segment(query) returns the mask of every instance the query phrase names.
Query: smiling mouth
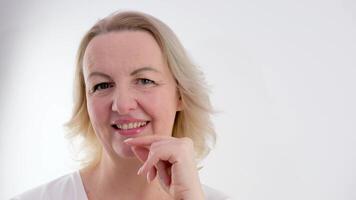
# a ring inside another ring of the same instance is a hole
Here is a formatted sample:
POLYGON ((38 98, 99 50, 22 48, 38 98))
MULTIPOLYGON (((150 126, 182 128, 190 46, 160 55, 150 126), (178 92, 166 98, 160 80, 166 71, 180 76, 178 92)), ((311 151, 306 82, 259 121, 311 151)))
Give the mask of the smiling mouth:
POLYGON ((119 130, 128 130, 140 128, 145 126, 151 121, 141 121, 139 122, 132 122, 128 123, 114 124, 111 125, 114 129, 119 130))

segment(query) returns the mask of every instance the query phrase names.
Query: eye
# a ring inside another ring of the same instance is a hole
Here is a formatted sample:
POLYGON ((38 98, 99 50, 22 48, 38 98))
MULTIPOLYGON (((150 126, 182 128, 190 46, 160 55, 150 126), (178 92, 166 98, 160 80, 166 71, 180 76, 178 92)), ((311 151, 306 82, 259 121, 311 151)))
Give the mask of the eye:
POLYGON ((104 82, 102 83, 96 84, 92 89, 91 91, 94 92, 100 90, 98 91, 106 89, 113 87, 113 84, 112 83, 104 82))
POLYGON ((144 78, 140 78, 138 79, 137 80, 137 84, 146 86, 151 85, 156 85, 155 81, 148 79, 144 78))

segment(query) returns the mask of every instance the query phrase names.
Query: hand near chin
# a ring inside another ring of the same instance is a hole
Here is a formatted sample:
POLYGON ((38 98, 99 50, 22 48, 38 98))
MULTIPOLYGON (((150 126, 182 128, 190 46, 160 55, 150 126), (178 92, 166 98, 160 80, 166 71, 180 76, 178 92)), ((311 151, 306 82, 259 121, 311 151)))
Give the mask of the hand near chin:
POLYGON ((180 138, 156 136, 144 136, 141 137, 129 139, 125 141, 126 144, 132 146, 133 151, 140 161, 144 162, 144 163, 137 173, 140 175, 144 175, 147 177, 147 181, 150 182, 158 176, 162 187, 175 199, 193 199, 195 200, 204 199, 203 193, 199 179, 194 156, 195 154, 192 140, 188 138, 180 138))

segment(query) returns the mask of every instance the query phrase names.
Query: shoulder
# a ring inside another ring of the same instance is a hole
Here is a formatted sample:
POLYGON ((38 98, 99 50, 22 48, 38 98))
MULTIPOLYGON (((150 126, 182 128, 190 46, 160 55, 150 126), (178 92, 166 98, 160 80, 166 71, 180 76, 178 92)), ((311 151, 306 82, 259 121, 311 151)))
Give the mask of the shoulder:
POLYGON ((230 200, 230 198, 228 196, 221 192, 217 190, 206 185, 203 185, 203 189, 206 197, 206 200, 230 200))
POLYGON ((80 176, 78 172, 74 172, 55 179, 45 184, 38 186, 19 195, 10 200, 28 200, 32 199, 43 200, 75 199, 83 199, 83 190, 81 185, 80 176))

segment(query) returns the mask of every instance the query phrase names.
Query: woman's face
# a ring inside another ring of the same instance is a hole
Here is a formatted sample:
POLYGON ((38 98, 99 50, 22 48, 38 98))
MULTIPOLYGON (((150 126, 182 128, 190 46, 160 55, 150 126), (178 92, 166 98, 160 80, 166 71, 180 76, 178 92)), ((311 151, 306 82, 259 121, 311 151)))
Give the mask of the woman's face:
POLYGON ((122 142, 129 137, 138 137, 144 135, 158 135, 171 136, 176 112, 181 109, 181 104, 177 90, 175 81, 162 54, 161 50, 154 38, 149 33, 142 31, 118 31, 103 34, 93 38, 88 45, 83 60, 83 72, 86 88, 87 107, 90 119, 97 136, 104 148, 109 154, 126 158, 134 156, 130 148, 122 142))

